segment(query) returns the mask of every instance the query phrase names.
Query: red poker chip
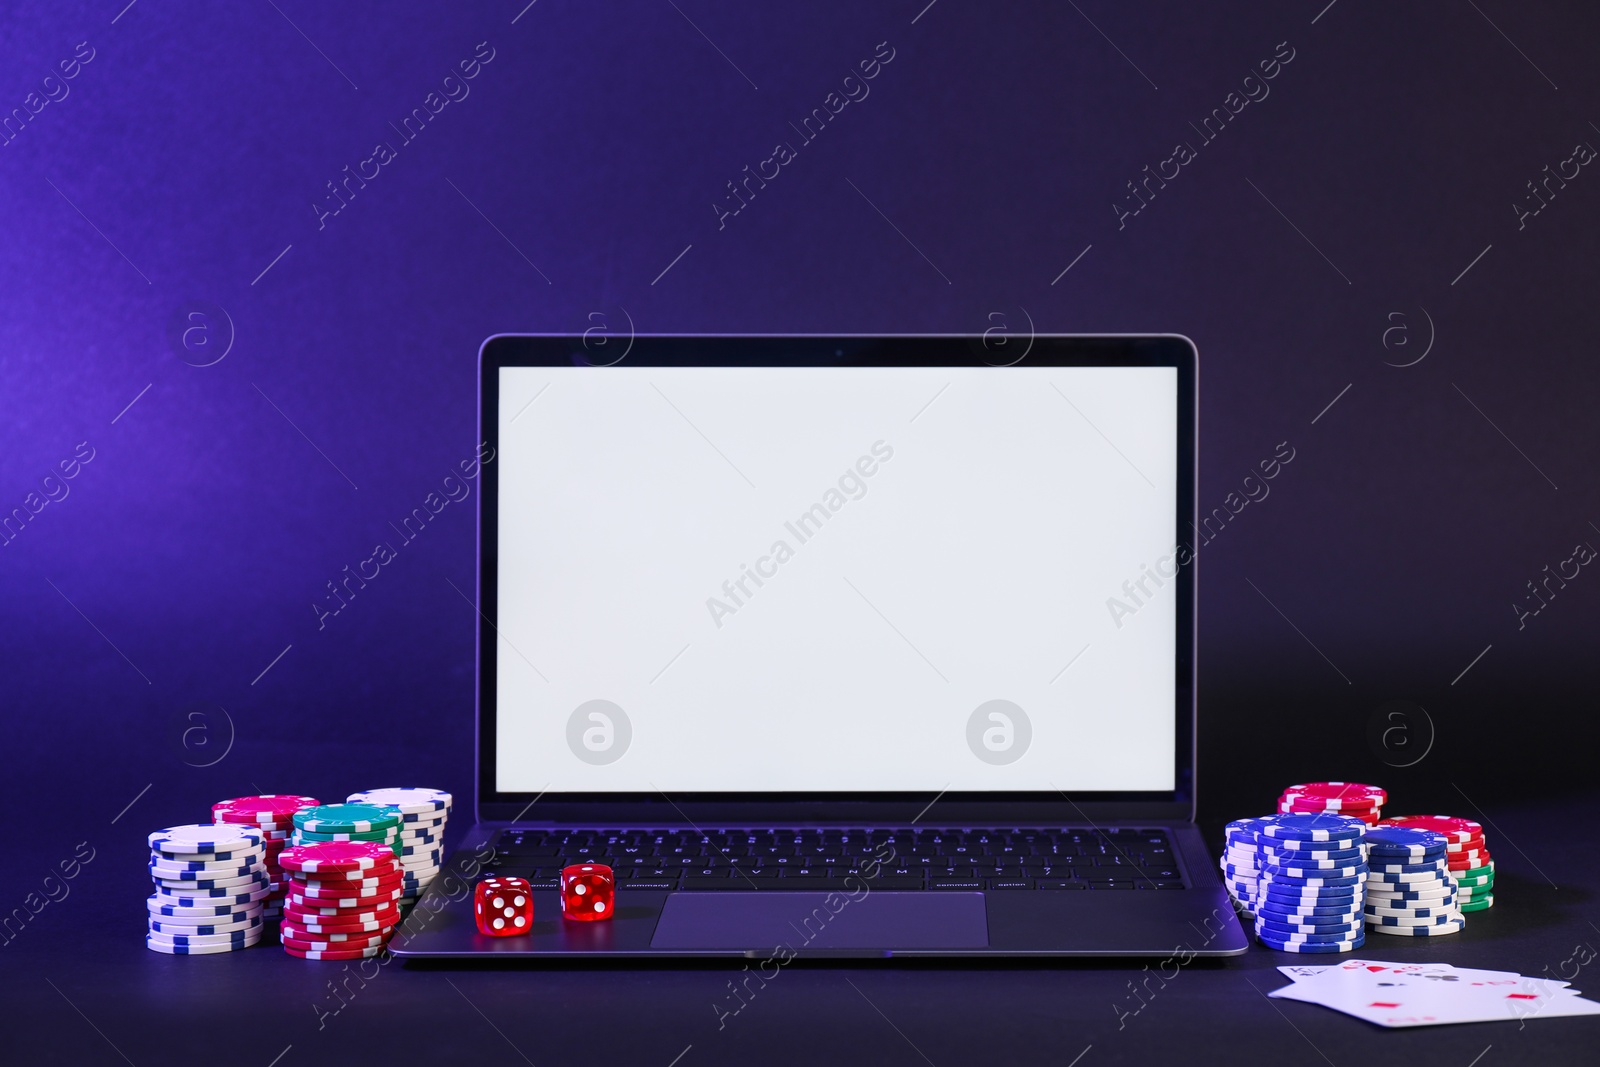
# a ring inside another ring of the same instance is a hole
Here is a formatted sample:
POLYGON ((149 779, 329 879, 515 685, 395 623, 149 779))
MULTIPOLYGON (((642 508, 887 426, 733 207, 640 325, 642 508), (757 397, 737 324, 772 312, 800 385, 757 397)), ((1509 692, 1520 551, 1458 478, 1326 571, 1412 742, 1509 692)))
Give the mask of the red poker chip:
POLYGON ((310 896, 324 896, 333 898, 359 896, 388 890, 402 884, 404 879, 400 874, 393 874, 379 878, 355 880, 347 879, 307 879, 295 874, 290 880, 295 891, 310 896))
POLYGON ((1458 860, 1452 855, 1447 864, 1447 869, 1453 871, 1471 870, 1489 865, 1493 861, 1490 852, 1485 851, 1458 860))
POLYGON ((1479 823, 1465 818, 1437 815, 1417 815, 1413 816, 1391 816, 1381 821, 1385 825, 1399 825, 1434 831, 1446 837, 1447 841, 1461 844, 1483 836, 1483 827, 1479 823))
POLYGON ((301 951, 347 951, 370 948, 385 944, 389 938, 385 935, 375 935, 372 939, 344 941, 305 940, 300 938, 280 938, 280 942, 284 947, 301 951))
POLYGON ((386 941, 396 927, 388 926, 369 931, 357 930, 335 931, 319 931, 309 930, 300 924, 292 923, 280 924, 280 937, 305 942, 316 942, 345 945, 370 943, 374 939, 386 941))
POLYGON ((1484 838, 1480 836, 1463 842, 1452 842, 1446 845, 1447 854, 1455 854, 1463 852, 1483 851, 1487 847, 1484 838))
POLYGON ((343 937, 365 938, 372 934, 380 934, 384 939, 388 938, 396 927, 392 925, 382 926, 370 931, 360 930, 327 930, 305 927, 298 924, 284 922, 280 929, 280 938, 302 941, 312 941, 325 940, 336 946, 343 944, 338 938, 343 937))
POLYGON ((334 914, 324 914, 323 910, 309 909, 286 901, 283 907, 283 916, 293 921, 309 925, 352 926, 399 921, 399 907, 393 902, 364 909, 335 910, 334 914))
POLYGON ((279 862, 286 869, 310 875, 348 874, 370 870, 385 873, 399 866, 393 849, 384 843, 360 841, 319 841, 285 848, 279 855, 279 862))
POLYGON ((1361 783, 1330 781, 1308 783, 1289 786, 1284 791, 1284 797, 1305 797, 1320 800, 1329 805, 1328 810, 1346 811, 1355 808, 1368 808, 1381 806, 1387 802, 1387 793, 1382 788, 1361 783))
POLYGON ((1315 798, 1293 797, 1280 797, 1278 808, 1279 813, 1332 813, 1361 818, 1379 811, 1381 807, 1348 804, 1341 807, 1334 803, 1315 798))
POLYGON ((358 893, 306 893, 306 889, 299 885, 290 886, 287 892, 297 900, 314 907, 348 907, 358 901, 390 901, 401 894, 405 886, 399 881, 394 881, 393 885, 379 886, 375 889, 363 889, 358 893))
POLYGON ((287 954, 303 959, 332 961, 353 960, 376 957, 386 950, 381 945, 358 950, 348 950, 342 951, 330 950, 310 952, 285 945, 284 950, 287 954))
POLYGON ((221 823, 249 824, 254 825, 260 822, 289 822, 295 812, 306 807, 318 806, 321 802, 313 797, 290 794, 269 794, 228 799, 212 805, 214 821, 221 823))

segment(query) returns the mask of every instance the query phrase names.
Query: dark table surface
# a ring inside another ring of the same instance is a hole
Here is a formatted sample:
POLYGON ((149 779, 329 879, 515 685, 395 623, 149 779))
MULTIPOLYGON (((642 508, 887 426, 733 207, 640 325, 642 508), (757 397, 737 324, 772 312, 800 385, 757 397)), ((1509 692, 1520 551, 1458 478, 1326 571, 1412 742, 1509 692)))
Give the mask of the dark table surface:
MULTIPOLYGON (((687 1067, 710 1063, 1035 1063, 1096 1065, 1176 1062, 1482 1065, 1594 1063, 1600 1020, 1567 1018, 1386 1031, 1321 1007, 1266 998, 1284 983, 1278 964, 1329 961, 1253 948, 1245 956, 1157 970, 1158 960, 1014 963, 796 962, 785 967, 736 1014, 718 1019, 740 965, 505 966, 368 963, 364 973, 340 963, 300 961, 267 944, 219 956, 170 957, 143 947, 144 829, 129 817, 93 840, 94 853, 60 900, 48 904, 0 951, 7 1062, 38 1064, 301 1064, 447 1061, 570 1063, 601 1054, 615 1062, 687 1067)), ((1485 812, 1498 871, 1496 908, 1473 916, 1462 935, 1435 941, 1369 936, 1362 958, 1440 962, 1570 978, 1576 988, 1600 987, 1573 959, 1600 944, 1591 886, 1600 876, 1585 830, 1600 816, 1600 800, 1526 805, 1485 812)), ((33 857, 40 882, 58 857, 41 851, 33 857)), ((29 889, 18 877, 6 890, 16 904, 29 889)))

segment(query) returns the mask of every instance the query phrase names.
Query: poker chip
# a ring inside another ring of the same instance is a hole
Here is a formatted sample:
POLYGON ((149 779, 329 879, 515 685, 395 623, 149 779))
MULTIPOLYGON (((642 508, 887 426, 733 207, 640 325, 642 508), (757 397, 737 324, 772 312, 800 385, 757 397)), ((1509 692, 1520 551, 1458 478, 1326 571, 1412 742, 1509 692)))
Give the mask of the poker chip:
POLYGON ((1398 825, 1431 830, 1444 836, 1449 842, 1461 843, 1483 837, 1483 827, 1475 821, 1456 817, 1436 815, 1421 815, 1417 816, 1394 816, 1381 820, 1380 825, 1398 825))
POLYGON ((1368 925, 1369 931, 1395 936, 1412 936, 1419 937, 1442 936, 1457 933, 1464 928, 1465 918, 1457 917, 1443 924, 1418 926, 1368 925))
POLYGON ((1329 781, 1292 785, 1284 789, 1283 796, 1298 796, 1360 806, 1381 806, 1387 802, 1387 793, 1382 788, 1361 783, 1329 781))
POLYGON ((1348 941, 1362 932, 1363 924, 1359 919, 1355 922, 1336 927, 1307 927, 1297 924, 1283 924, 1258 921, 1255 926, 1258 938, 1284 942, 1319 943, 1336 943, 1348 941))
POLYGON ((300 958, 311 960, 329 960, 333 961, 362 959, 375 957, 386 951, 386 945, 381 944, 358 950, 305 950, 287 945, 284 946, 286 954, 300 958))
POLYGON ((1325 916, 1332 917, 1344 917, 1359 913, 1362 907, 1352 898, 1340 902, 1301 904, 1273 899, 1264 900, 1258 909, 1262 914, 1270 913, 1288 916, 1312 918, 1325 916))
POLYGON ((148 840, 149 847, 154 851, 184 855, 190 858, 198 858, 200 854, 214 854, 216 859, 225 859, 232 850, 255 849, 263 843, 259 833, 249 828, 229 825, 194 824, 166 828, 150 834, 148 840))
POLYGON ((293 938, 304 940, 320 940, 332 942, 340 935, 349 936, 380 933, 386 936, 397 926, 397 922, 375 923, 360 925, 331 927, 324 924, 311 924, 298 922, 285 918, 280 927, 282 933, 293 938))
POLYGON ((451 794, 436 789, 420 788, 383 788, 353 793, 347 799, 348 803, 392 807, 398 810, 406 821, 411 822, 434 817, 449 810, 452 804, 451 794))
POLYGON ((330 923, 372 921, 398 917, 398 907, 393 901, 353 908, 320 907, 310 906, 289 901, 284 904, 284 914, 299 920, 330 923))
POLYGON ((1402 855, 1419 859, 1446 850, 1448 843, 1444 835, 1423 828, 1398 825, 1380 825, 1368 831, 1363 837, 1370 854, 1387 856, 1402 855))
POLYGON ((237 893, 246 891, 246 887, 258 886, 269 887, 270 881, 264 869, 248 875, 224 878, 207 878, 195 880, 179 880, 157 877, 152 879, 157 886, 179 892, 198 891, 211 891, 223 893, 237 893))
POLYGON ((322 876, 338 874, 351 879, 367 878, 365 872, 387 873, 396 865, 392 850, 376 844, 364 842, 329 842, 287 848, 279 855, 279 862, 285 871, 322 876))
POLYGON ((151 932, 188 935, 203 935, 229 934, 261 928, 264 920, 259 914, 246 919, 230 922, 198 922, 168 919, 151 919, 148 925, 151 932))
POLYGON ((1463 912, 1475 912, 1490 909, 1494 904, 1494 895, 1491 893, 1485 896, 1464 902, 1459 905, 1459 910, 1463 912))
POLYGON ((1312 915, 1297 915, 1266 909, 1257 910, 1256 917, 1260 923, 1276 926, 1301 928, 1307 932, 1312 932, 1358 925, 1363 921, 1363 913, 1358 909, 1340 914, 1312 915))
POLYGON ((152 942, 176 945, 205 946, 233 945, 245 948, 258 942, 263 932, 259 927, 253 930, 207 935, 182 935, 152 931, 147 934, 147 943, 152 942))
POLYGON ((1410 907, 1405 906, 1395 907, 1386 907, 1369 901, 1364 910, 1365 915, 1373 918, 1394 917, 1406 917, 1417 918, 1453 914, 1456 909, 1455 901, 1448 901, 1425 905, 1421 902, 1410 902, 1422 906, 1410 907))
POLYGON ((342 899, 353 898, 385 892, 400 887, 404 880, 397 875, 380 879, 328 879, 305 877, 297 878, 292 891, 311 898, 342 899))
POLYGON ((1393 886, 1401 888, 1421 887, 1431 885, 1447 885, 1450 881, 1448 873, 1441 869, 1437 869, 1406 873, 1372 871, 1367 875, 1368 886, 1375 889, 1384 886, 1393 886))
POLYGON ((254 827, 232 824, 196 824, 167 828, 148 835, 151 853, 147 866, 155 891, 147 900, 147 949, 174 954, 205 954, 246 948, 260 941, 266 909, 263 902, 270 889, 264 841, 254 827))
POLYGON ((150 950, 173 955, 198 955, 226 953, 249 947, 257 942, 253 941, 243 944, 230 943, 207 946, 180 944, 157 940, 151 935, 147 935, 146 946, 150 950))
POLYGON ((1271 866, 1282 868, 1298 868, 1310 870, 1358 866, 1366 861, 1365 853, 1359 848, 1310 853, 1276 854, 1266 861, 1271 866))
POLYGON ((324 805, 299 811, 294 814, 293 821, 297 830, 320 833, 358 833, 380 831, 398 827, 401 820, 400 810, 387 806, 370 804, 346 803, 324 805))
POLYGON ((1376 915, 1368 914, 1364 921, 1371 925, 1410 927, 1430 925, 1440 925, 1460 921, 1460 916, 1452 909, 1449 913, 1429 915, 1376 915))
POLYGON ((370 939, 361 942, 355 940, 343 942, 306 941, 298 938, 286 937, 279 938, 283 947, 304 952, 317 952, 333 950, 334 945, 344 946, 346 951, 382 946, 385 942, 384 935, 375 935, 370 939))
POLYGON ((167 903, 160 896, 151 896, 146 903, 150 915, 158 917, 177 918, 212 918, 231 917, 235 918, 244 917, 247 913, 242 905, 227 903, 194 907, 186 907, 167 903))
POLYGON ((1356 819, 1331 813, 1301 814, 1291 813, 1262 820, 1258 833, 1273 840, 1308 842, 1328 842, 1351 838, 1359 840, 1365 829, 1365 824, 1356 819))
POLYGON ((1257 936, 1262 944, 1277 951, 1308 954, 1339 953, 1351 951, 1364 946, 1364 931, 1351 939, 1340 942, 1313 942, 1286 941, 1257 936))
POLYGON ((212 805, 214 822, 246 824, 260 827, 263 823, 290 823, 294 814, 304 808, 320 806, 320 801, 313 797, 301 795, 266 794, 229 799, 212 805))

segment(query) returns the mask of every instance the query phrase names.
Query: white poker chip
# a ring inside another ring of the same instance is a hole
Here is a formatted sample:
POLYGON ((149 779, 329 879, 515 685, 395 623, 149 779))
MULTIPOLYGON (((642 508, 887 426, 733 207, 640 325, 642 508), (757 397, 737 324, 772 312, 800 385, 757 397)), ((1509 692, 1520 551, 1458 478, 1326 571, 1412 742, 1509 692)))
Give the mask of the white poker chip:
POLYGON ((261 832, 251 827, 234 824, 191 824, 165 828, 149 835, 148 844, 151 849, 169 853, 194 854, 225 852, 233 850, 261 847, 263 842, 261 832))
POLYGON ((198 955, 227 953, 251 947, 260 940, 240 944, 223 944, 207 946, 189 945, 178 945, 170 942, 155 940, 147 934, 146 945, 150 950, 173 955, 198 955))
POLYGON ((147 910, 152 917, 180 918, 217 918, 231 915, 239 917, 252 912, 261 906, 259 902, 240 904, 225 901, 198 906, 182 906, 168 903, 166 898, 154 896, 147 899, 147 910))
POLYGON ((261 928, 264 921, 260 914, 252 917, 230 922, 220 922, 214 923, 191 919, 157 919, 153 917, 149 919, 148 928, 151 932, 192 937, 196 936, 231 935, 261 928))
POLYGON ((187 890, 167 888, 157 885, 155 899, 159 899, 163 904, 186 908, 223 905, 242 906, 260 901, 272 893, 268 885, 248 887, 247 893, 231 889, 187 890))
POLYGON ((225 868, 259 861, 265 856, 265 849, 261 844, 228 850, 222 853, 168 853, 152 849, 149 860, 151 864, 183 870, 203 870, 225 868))
POLYGON ((452 803, 451 794, 439 790, 424 788, 385 788, 354 793, 347 799, 347 803, 359 803, 386 806, 398 808, 403 816, 428 816, 434 813, 447 811, 452 803))
POLYGON ((231 933, 189 936, 153 931, 147 934, 147 942, 204 947, 219 945, 237 945, 241 947, 256 943, 261 938, 263 928, 258 927, 253 930, 231 933))
POLYGON ((270 884, 270 879, 265 870, 241 876, 211 877, 195 880, 184 880, 155 877, 151 879, 156 886, 179 892, 213 890, 224 890, 237 893, 248 891, 251 886, 266 886, 270 884))

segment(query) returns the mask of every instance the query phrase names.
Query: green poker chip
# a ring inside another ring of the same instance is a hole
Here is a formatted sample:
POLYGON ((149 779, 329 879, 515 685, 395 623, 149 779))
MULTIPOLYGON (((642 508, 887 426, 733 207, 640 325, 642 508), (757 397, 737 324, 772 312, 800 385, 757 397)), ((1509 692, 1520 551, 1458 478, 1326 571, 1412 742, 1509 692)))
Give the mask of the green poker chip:
POLYGON ((1479 898, 1464 902, 1459 905, 1459 910, 1463 912, 1476 912, 1486 910, 1492 907, 1494 903, 1494 897, 1492 893, 1479 898))
POLYGON ((362 833, 398 827, 401 821, 401 814, 398 808, 388 806, 354 803, 324 805, 303 809, 294 814, 293 821, 296 828, 304 831, 339 833, 362 833))

